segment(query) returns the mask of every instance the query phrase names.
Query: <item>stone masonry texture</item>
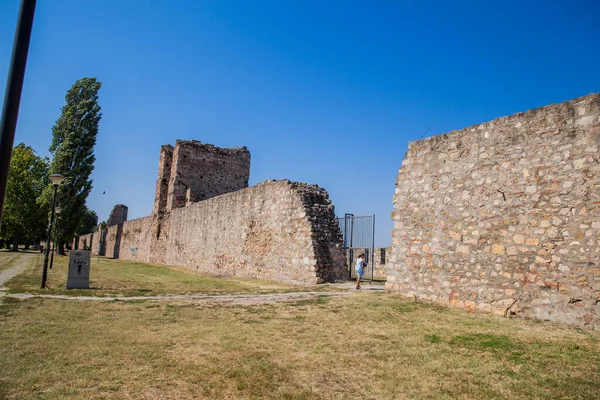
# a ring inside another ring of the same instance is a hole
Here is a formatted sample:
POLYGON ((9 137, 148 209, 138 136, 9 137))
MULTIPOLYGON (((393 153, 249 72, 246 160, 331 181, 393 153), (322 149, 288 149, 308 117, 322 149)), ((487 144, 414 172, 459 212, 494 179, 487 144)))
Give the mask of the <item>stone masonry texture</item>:
POLYGON ((600 329, 600 93, 517 114, 442 135, 410 143, 397 178, 394 202, 391 258, 388 264, 387 290, 456 306, 507 315, 512 314, 600 329))
POLYGON ((122 204, 119 204, 114 206, 107 221, 107 228, 112 226, 117 225, 127 220, 128 211, 128 207, 122 204))
POLYGON ((296 284, 311 284, 346 279, 347 271, 342 246, 342 236, 327 191, 314 185, 284 181, 268 181, 248 188, 250 154, 246 148, 224 149, 194 141, 177 141, 176 147, 166 146, 161 147, 154 211, 151 216, 120 222, 92 235, 88 235, 75 239, 80 246, 92 242, 92 253, 120 259, 180 266, 216 275, 260 278, 296 284), (180 197, 186 190, 183 202, 180 197))
MULTIPOLYGON (((171 169, 168 180, 166 210, 182 207, 189 203, 206 200, 216 196, 248 187, 250 167, 250 152, 245 148, 224 149, 208 144, 204 144, 198 141, 186 141, 178 140, 172 154, 171 169)), ((162 204, 162 193, 163 187, 161 183, 157 181, 157 190, 155 204, 162 204)), ((164 168, 169 164, 169 156, 167 151, 161 153, 161 163, 164 155, 164 168)), ((159 179, 160 181, 161 170, 159 165, 159 179)), ((166 178, 166 173, 162 172, 164 176, 162 180, 166 178)))

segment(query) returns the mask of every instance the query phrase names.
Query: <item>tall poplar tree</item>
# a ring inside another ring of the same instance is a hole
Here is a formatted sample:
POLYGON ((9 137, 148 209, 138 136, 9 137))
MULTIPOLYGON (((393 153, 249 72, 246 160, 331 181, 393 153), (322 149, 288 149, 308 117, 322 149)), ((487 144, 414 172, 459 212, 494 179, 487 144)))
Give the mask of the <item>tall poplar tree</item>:
MULTIPOLYGON (((92 189, 92 181, 90 177, 94 167, 95 158, 94 151, 100 121, 102 116, 100 107, 98 103, 98 93, 102 85, 94 78, 81 78, 67 92, 65 97, 66 103, 62 108, 62 112, 52 129, 53 139, 49 149, 53 156, 50 168, 50 174, 60 174, 64 176, 65 180, 58 190, 56 206, 63 208, 56 227, 56 238, 60 246, 71 241, 87 212, 86 200, 92 189)), ((53 189, 49 186, 46 193, 46 198, 51 202, 53 189)))

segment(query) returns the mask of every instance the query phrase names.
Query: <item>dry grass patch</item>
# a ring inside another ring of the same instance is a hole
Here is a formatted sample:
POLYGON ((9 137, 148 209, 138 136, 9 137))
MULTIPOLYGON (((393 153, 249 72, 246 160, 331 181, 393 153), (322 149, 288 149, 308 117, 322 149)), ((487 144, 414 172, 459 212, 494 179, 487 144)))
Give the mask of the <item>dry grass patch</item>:
POLYGON ((12 252, 8 250, 4 249, 0 250, 0 271, 7 269, 12 267, 12 266, 16 260, 20 255, 18 252, 12 252))
POLYGON ((9 291, 15 293, 25 292, 51 294, 106 296, 148 296, 174 294, 210 294, 279 293, 295 291, 302 291, 325 290, 324 287, 295 286, 253 279, 229 278, 222 278, 205 274, 201 274, 185 268, 150 264, 109 259, 98 257, 91 257, 90 290, 66 290, 66 285, 68 265, 68 256, 55 256, 53 268, 48 270, 47 290, 40 290, 43 255, 32 256, 32 264, 26 272, 8 282, 9 291))
POLYGON ((0 397, 24 399, 134 398, 139 399, 221 398, 324 399, 338 398, 417 399, 517 399, 528 398, 593 399, 600 393, 600 334, 546 323, 505 319, 427 304, 409 302, 394 295, 364 292, 348 297, 333 298, 319 297, 313 300, 245 307, 208 307, 189 302, 176 305, 148 301, 132 303, 110 302, 94 304, 47 299, 7 300, 0 310, 0 397))

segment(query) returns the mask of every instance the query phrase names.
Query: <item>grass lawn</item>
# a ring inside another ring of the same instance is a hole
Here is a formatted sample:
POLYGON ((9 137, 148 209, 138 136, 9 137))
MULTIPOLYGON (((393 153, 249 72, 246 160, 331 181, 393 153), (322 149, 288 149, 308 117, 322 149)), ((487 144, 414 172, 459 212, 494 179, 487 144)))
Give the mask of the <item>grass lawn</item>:
POLYGON ((9 251, 9 250, 5 249, 1 249, 0 252, 0 271, 10 268, 13 264, 16 259, 19 255, 19 253, 9 251))
MULTIPOLYGON (((35 293, 71 295, 113 296, 117 295, 132 296, 150 296, 170 294, 215 294, 244 293, 275 293, 295 291, 323 290, 323 286, 301 287, 259 280, 235 278, 224 279, 206 274, 197 273, 189 269, 115 260, 92 256, 90 272, 90 290, 66 290, 68 263, 68 256, 55 256, 52 269, 48 270, 47 290, 40 289, 43 255, 38 253, 32 257, 32 264, 26 272, 8 282, 6 285, 12 293, 26 292, 35 293)), ((0 258, 0 269, 3 262, 0 258)))
POLYGON ((185 399, 200 398, 255 399, 338 399, 359 398, 382 399, 597 399, 600 392, 600 332, 585 331, 547 323, 509 319, 425 303, 415 303, 395 295, 365 291, 342 297, 317 297, 311 300, 250 306, 210 306, 190 301, 88 302, 37 298, 25 300, 4 298, 0 310, 0 398, 15 399, 185 399))

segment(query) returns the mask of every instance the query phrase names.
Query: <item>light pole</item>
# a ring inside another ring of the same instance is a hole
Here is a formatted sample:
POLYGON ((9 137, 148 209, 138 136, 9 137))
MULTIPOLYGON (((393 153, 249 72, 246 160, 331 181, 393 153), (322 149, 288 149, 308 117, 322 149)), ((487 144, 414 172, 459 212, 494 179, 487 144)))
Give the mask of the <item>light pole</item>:
MULTIPOLYGON (((53 265, 53 262, 54 254, 56 251, 56 232, 54 236, 54 240, 50 241, 52 242, 52 249, 50 259, 49 269, 52 269, 53 265)), ((56 216, 55 221, 55 227, 56 225, 55 232, 58 225, 58 219, 62 209, 61 207, 55 207, 55 212, 56 216)))
POLYGON ((54 187, 54 191, 52 204, 52 208, 50 222, 47 237, 45 252, 42 279, 41 288, 46 288, 47 271, 48 267, 49 249, 51 237, 51 233, 53 225, 56 200, 57 190, 63 181, 64 177, 58 174, 52 174, 50 178, 54 187))
POLYGON ((6 188, 18 115, 27 58, 35 10, 36 0, 22 0, 19 12, 9 72, 1 118, 0 119, 0 226, 1 224, 6 188))

